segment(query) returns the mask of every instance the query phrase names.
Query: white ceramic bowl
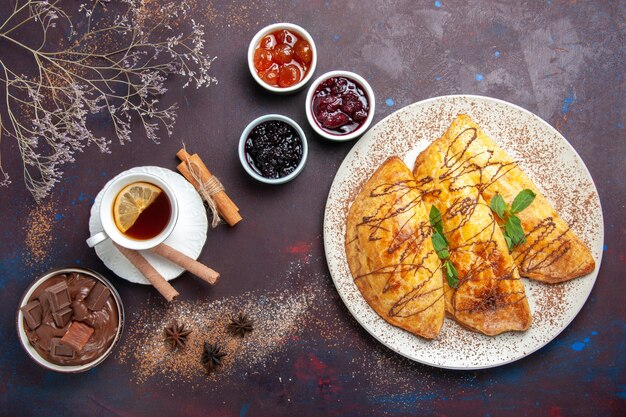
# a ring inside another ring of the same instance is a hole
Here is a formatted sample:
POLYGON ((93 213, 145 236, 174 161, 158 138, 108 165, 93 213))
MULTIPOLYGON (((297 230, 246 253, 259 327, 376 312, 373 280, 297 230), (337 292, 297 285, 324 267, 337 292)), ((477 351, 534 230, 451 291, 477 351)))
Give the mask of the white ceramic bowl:
POLYGON ((249 45, 247 57, 249 69, 252 76, 259 85, 271 92, 279 94, 290 94, 299 91, 311 78, 316 69, 317 59, 317 52, 315 44, 311 35, 304 29, 297 25, 289 23, 277 23, 268 26, 260 30, 252 39, 249 45), (308 71, 303 79, 299 82, 289 87, 277 87, 269 85, 260 78, 254 65, 254 53, 258 44, 262 38, 270 33, 281 29, 286 29, 296 33, 310 44, 312 55, 312 60, 308 71))
POLYGON ((304 167, 308 156, 308 147, 306 137, 301 127, 293 120, 285 116, 277 114, 269 114, 257 118, 248 124, 241 134, 238 148, 239 158, 244 169, 250 176, 259 181, 264 183, 276 185, 285 183, 290 181, 300 174, 304 167), (301 138, 303 151, 301 160, 295 170, 288 175, 277 179, 266 178, 254 171, 247 161, 245 153, 245 143, 249 135, 253 128, 262 123, 270 120, 276 120, 285 122, 293 127, 301 138))
POLYGON ((46 369, 62 373, 78 373, 86 371, 96 366, 105 360, 111 353, 121 338, 124 324, 124 311, 121 298, 116 290, 109 281, 97 272, 83 268, 63 268, 50 271, 40 277, 31 284, 23 295, 19 305, 16 321, 18 334, 22 346, 28 355, 39 365, 46 369), (91 362, 80 365, 59 365, 48 361, 40 355, 34 347, 29 342, 24 326, 24 318, 21 309, 27 302, 34 291, 44 282, 50 278, 60 274, 72 273, 74 272, 83 274, 95 280, 103 283, 110 291, 116 302, 118 317, 119 322, 114 340, 109 347, 102 355, 91 362))
POLYGON ((327 139, 335 141, 346 141, 351 140, 364 134, 370 126, 375 114, 375 98, 374 91, 366 80, 362 77, 355 73, 348 71, 337 70, 328 72, 317 78, 310 86, 306 97, 305 108, 307 118, 311 126, 317 134, 327 139), (369 110, 367 118, 361 126, 354 131, 347 134, 333 134, 321 128, 313 114, 312 107, 313 96, 316 90, 321 83, 333 77, 344 77, 349 78, 357 82, 364 90, 369 103, 369 110))

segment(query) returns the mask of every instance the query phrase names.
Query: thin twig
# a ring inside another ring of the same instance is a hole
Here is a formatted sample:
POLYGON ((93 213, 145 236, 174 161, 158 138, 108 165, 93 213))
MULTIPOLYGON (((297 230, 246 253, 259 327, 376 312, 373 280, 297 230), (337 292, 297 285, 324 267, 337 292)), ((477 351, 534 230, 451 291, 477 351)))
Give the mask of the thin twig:
MULTIPOLYGON (((105 0, 92 0, 90 5, 84 4, 77 9, 87 18, 85 28, 78 34, 69 14, 60 7, 59 1, 27 0, 22 4, 16 0, 11 14, 0 25, 0 85, 4 86, 5 118, 0 113, 0 146, 4 137, 16 140, 22 158, 25 184, 38 202, 45 198, 62 175, 61 166, 74 160, 74 154, 93 142, 103 152, 109 152, 109 140, 94 135, 89 127, 89 115, 105 111, 112 122, 118 141, 122 143, 130 141, 133 121, 138 119, 148 138, 158 143, 160 126, 170 135, 176 118, 176 104, 164 109, 160 107, 159 97, 166 92, 165 82, 169 75, 177 74, 187 78, 186 85, 193 83, 198 87, 211 85, 217 81, 208 73, 212 60, 204 51, 203 28, 191 20, 191 30, 184 32, 172 19, 187 19, 188 6, 185 1, 167 0, 157 9, 144 7, 142 0, 121 0, 122 14, 112 14, 105 0), (35 66, 35 76, 27 76, 10 69, 13 61, 2 56, 2 42, 12 43, 29 56, 35 66), (57 23, 65 24, 68 35, 63 46, 59 48, 48 36, 57 23), (18 27, 29 33, 28 39, 19 39, 16 34, 18 27)), ((0 152, 0 186, 9 184, 8 177, 2 166, 2 156, 0 152)))

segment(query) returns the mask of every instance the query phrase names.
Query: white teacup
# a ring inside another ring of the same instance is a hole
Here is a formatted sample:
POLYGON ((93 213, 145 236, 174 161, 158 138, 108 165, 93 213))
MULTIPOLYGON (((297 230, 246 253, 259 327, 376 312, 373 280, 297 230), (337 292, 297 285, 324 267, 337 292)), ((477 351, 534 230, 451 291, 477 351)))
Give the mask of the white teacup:
POLYGON ((104 230, 94 235, 87 239, 87 244, 92 247, 110 238, 114 242, 121 246, 129 249, 138 250, 150 249, 162 243, 172 232, 177 222, 179 213, 178 203, 175 195, 170 185, 160 178, 154 175, 146 173, 132 173, 123 173, 116 177, 105 190, 102 198, 99 213, 101 223, 104 230), (169 222, 163 230, 157 235, 149 239, 134 239, 127 236, 118 229, 113 218, 113 207, 116 197, 125 186, 137 182, 147 182, 156 185, 165 192, 170 203, 171 210, 169 222))

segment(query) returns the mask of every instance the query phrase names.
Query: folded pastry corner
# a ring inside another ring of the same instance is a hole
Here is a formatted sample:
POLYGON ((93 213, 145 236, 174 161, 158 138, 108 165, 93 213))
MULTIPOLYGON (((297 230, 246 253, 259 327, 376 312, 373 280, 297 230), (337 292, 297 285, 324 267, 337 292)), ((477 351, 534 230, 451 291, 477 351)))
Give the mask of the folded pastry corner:
POLYGON ((346 253, 349 267, 355 283, 369 305, 385 320, 391 324, 427 339, 435 338, 441 329, 445 315, 443 293, 443 282, 439 260, 432 246, 428 215, 412 174, 403 161, 396 157, 391 157, 383 163, 364 185, 350 207, 346 225, 346 253))
POLYGON ((523 283, 500 229, 489 207, 482 198, 476 185, 458 163, 457 155, 452 152, 448 144, 448 131, 443 137, 435 141, 417 157, 413 173, 416 181, 424 186, 424 201, 430 206, 435 205, 441 214, 444 235, 448 243, 449 258, 458 273, 458 282, 444 280, 445 304, 447 314, 464 327, 491 336, 510 331, 523 331, 528 329, 532 319, 523 283))
POLYGON ((462 114, 455 119, 445 135, 447 142, 446 152, 447 158, 453 161, 457 170, 465 172, 478 186, 481 195, 488 204, 495 195, 500 194, 509 205, 521 190, 527 189, 531 190, 537 195, 531 205, 516 215, 520 218, 527 242, 514 247, 512 254, 522 276, 548 283, 558 283, 586 275, 594 270, 595 263, 591 252, 583 242, 560 217, 550 203, 508 153, 487 136, 469 116, 462 114))

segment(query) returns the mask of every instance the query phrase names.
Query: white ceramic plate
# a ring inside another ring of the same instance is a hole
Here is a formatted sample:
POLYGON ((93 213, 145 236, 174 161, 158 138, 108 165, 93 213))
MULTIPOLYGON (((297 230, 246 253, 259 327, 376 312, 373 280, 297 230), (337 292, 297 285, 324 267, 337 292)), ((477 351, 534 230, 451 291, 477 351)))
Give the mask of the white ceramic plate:
MULTIPOLYGON (((153 166, 144 166, 131 169, 127 172, 147 173, 155 175, 168 183, 173 190, 179 204, 179 217, 176 225, 171 235, 163 242, 195 259, 199 256, 206 240, 208 222, 204 205, 199 195, 193 186, 183 177, 179 174, 164 168, 153 166)), ((108 239, 95 246, 96 253, 106 266, 119 276, 131 282, 149 285, 148 281, 112 244, 112 240, 108 239)), ((183 268, 163 258, 148 251, 140 251, 147 260, 167 281, 177 277, 184 272, 183 268)), ((103 230, 99 215, 100 205, 104 191, 113 179, 103 187, 96 197, 92 207, 89 223, 89 228, 91 236, 103 230)))
POLYGON ((478 369, 498 366, 523 358, 547 344, 567 327, 584 305, 594 285, 600 265, 604 238, 602 211, 595 185, 581 158, 561 134, 537 116, 515 105, 488 97, 472 96, 443 96, 415 103, 392 114, 380 122, 358 141, 340 166, 329 193, 324 220, 324 241, 327 260, 333 281, 346 306, 359 323, 380 342, 396 352, 418 362, 442 368, 457 369, 478 369), (460 112, 471 116, 491 138, 512 155, 571 227, 591 248, 596 264, 595 270, 587 276, 560 285, 548 285, 524 279, 527 295, 533 316, 533 324, 528 331, 521 333, 507 333, 492 338, 466 330, 447 318, 437 340, 427 341, 387 323, 370 308, 354 283, 348 267, 345 250, 345 222, 350 204, 362 185, 385 159, 394 155, 400 156, 412 170, 416 155, 442 134, 460 112))

